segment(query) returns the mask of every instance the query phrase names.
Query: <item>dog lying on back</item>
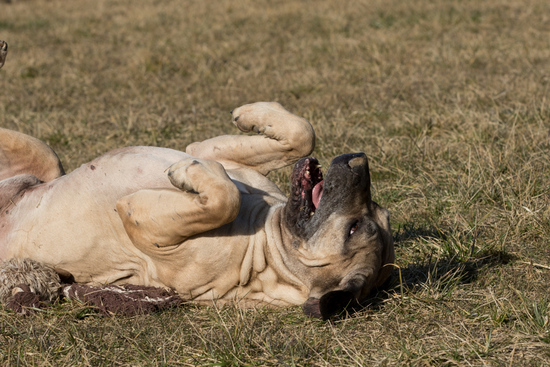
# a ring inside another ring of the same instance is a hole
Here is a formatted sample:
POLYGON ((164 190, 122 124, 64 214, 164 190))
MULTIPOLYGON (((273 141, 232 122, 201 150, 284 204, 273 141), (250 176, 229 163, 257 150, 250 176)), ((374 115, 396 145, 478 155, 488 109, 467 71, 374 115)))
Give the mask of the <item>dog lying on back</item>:
POLYGON ((289 112, 277 103, 258 102, 232 110, 232 122, 241 130, 256 135, 224 135, 189 145, 185 152, 157 147, 128 147, 109 152, 66 175, 55 153, 41 141, 17 132, 0 128, 0 259, 29 258, 72 275, 77 282, 89 284, 129 284, 162 287, 174 290, 183 297, 201 303, 237 301, 244 306, 264 305, 283 306, 302 304, 305 313, 326 318, 350 302, 359 302, 388 278, 395 257, 388 212, 372 200, 367 156, 360 152, 335 157, 324 176, 316 159, 308 156, 314 149, 315 133, 309 122, 289 112), (266 176, 269 172, 293 164, 289 199, 266 176))

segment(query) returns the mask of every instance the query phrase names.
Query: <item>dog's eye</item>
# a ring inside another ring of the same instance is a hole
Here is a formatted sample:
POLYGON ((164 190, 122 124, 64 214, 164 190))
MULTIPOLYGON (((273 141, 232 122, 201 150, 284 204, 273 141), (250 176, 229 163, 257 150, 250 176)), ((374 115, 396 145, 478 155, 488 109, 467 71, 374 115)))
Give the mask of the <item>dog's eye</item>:
POLYGON ((358 227, 358 222, 353 223, 350 227, 349 232, 349 236, 350 236, 357 231, 358 227))

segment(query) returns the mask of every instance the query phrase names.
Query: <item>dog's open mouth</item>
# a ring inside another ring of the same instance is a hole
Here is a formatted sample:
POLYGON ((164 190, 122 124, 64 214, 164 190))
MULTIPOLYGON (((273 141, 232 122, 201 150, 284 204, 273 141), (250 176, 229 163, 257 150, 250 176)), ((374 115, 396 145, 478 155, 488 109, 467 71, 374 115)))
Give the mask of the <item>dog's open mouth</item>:
POLYGON ((308 157, 300 160, 296 163, 291 176, 291 200, 299 209, 299 215, 302 220, 306 220, 313 216, 317 207, 318 207, 322 197, 324 183, 322 171, 317 159, 312 157, 308 157))

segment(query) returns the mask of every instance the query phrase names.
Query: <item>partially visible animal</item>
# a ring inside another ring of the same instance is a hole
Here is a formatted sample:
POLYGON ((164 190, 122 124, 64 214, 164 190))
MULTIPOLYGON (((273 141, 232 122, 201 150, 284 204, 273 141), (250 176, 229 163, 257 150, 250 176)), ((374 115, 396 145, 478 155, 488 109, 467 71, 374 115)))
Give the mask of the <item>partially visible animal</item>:
POLYGON ((7 42, 0 40, 0 68, 2 68, 5 62, 5 60, 7 56, 8 46, 7 42))

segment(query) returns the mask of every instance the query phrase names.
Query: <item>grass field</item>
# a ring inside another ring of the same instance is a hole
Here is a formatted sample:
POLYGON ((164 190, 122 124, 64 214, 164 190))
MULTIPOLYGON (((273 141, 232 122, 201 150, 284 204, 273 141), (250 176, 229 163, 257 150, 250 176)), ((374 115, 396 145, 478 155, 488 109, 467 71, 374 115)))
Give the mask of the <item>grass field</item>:
MULTIPOLYGON (((334 155, 361 150, 369 155, 375 200, 390 210, 398 264, 390 288, 359 313, 329 322, 305 318, 298 307, 283 310, 189 307, 138 317, 103 317, 76 303, 63 303, 29 318, 0 310, 0 365, 126 365, 213 366, 274 365, 289 366, 460 365, 527 366, 550 365, 550 3, 546 0, 371 0, 238 1, 104 0, 28 0, 0 4, 0 37, 10 44, 8 59, 0 74, 0 125, 36 136, 55 148, 67 171, 113 148, 128 145, 154 145, 182 149, 189 143, 233 131, 228 111, 244 103, 272 99, 311 121, 318 135, 315 154, 326 167, 334 155)), ((270 175, 287 190, 288 169, 270 175)))

